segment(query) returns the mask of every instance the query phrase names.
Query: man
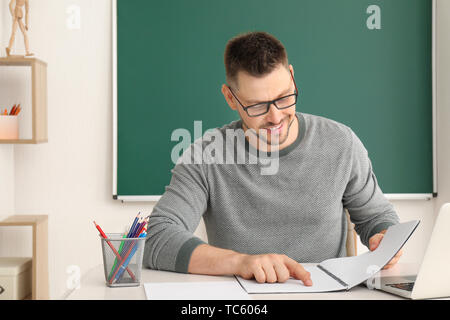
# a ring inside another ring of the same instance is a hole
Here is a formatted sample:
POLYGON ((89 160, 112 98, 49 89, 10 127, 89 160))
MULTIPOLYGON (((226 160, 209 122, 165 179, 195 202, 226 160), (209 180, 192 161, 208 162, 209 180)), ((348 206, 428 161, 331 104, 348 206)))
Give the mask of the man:
POLYGON ((12 31, 10 40, 9 45, 6 49, 7 56, 11 56, 11 51, 15 41, 15 36, 18 25, 23 35, 26 52, 26 56, 33 56, 34 54, 30 52, 29 47, 29 42, 27 33, 28 29, 29 13, 29 0, 11 0, 9 6, 10 12, 12 16, 13 21, 12 26, 12 31), (25 5, 25 26, 23 22, 23 18, 24 14, 22 9, 25 5))
MULTIPOLYGON (((245 133, 245 152, 257 155, 263 151, 278 152, 278 171, 272 175, 261 175, 261 163, 245 164, 195 163, 180 160, 172 171, 172 179, 164 194, 154 208, 150 219, 143 262, 148 268, 212 275, 239 275, 247 279, 254 278, 259 282, 283 282, 292 277, 302 280, 305 285, 312 285, 310 274, 302 267, 301 263, 322 261, 329 258, 345 256, 347 222, 345 212, 346 207, 363 243, 375 250, 388 227, 399 222, 392 205, 386 199, 378 186, 366 149, 350 128, 334 121, 320 117, 296 112, 298 91, 294 78, 294 69, 288 62, 285 48, 276 38, 264 32, 252 32, 235 37, 228 42, 225 52, 225 66, 228 85, 222 85, 222 92, 230 108, 238 112, 240 119, 218 129, 224 136, 230 130, 245 133), (201 217, 204 218, 209 244, 193 236, 201 217)), ((209 143, 204 140, 194 141, 191 151, 196 145, 205 146, 209 143)), ((387 266, 393 266, 401 256, 400 252, 387 266)), ((226 152, 243 146, 225 146, 226 152)), ((186 151, 182 158, 185 160, 192 156, 186 151)))

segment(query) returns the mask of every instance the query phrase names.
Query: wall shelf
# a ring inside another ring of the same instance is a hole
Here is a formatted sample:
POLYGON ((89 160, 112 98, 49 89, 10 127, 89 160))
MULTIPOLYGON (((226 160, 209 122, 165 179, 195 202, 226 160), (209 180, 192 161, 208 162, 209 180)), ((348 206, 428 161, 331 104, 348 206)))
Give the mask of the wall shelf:
MULTIPOLYGON (((30 100, 25 107, 22 103, 23 109, 23 113, 28 112, 29 121, 26 122, 19 119, 19 126, 26 126, 28 132, 24 138, 22 132, 18 139, 10 140, 0 139, 0 144, 35 144, 48 142, 47 115, 47 64, 39 59, 33 58, 0 58, 0 87, 24 86, 18 90, 20 97, 7 97, 8 93, 1 92, 0 97, 0 107, 4 108, 6 107, 10 108, 13 105, 4 105, 8 99, 19 99, 30 100), (31 68, 30 80, 18 78, 14 80, 13 84, 9 84, 9 79, 13 80, 11 76, 7 73, 6 67, 24 67, 31 68), (25 82, 30 81, 30 88, 31 92, 25 92, 25 82), (26 95, 29 99, 23 98, 26 95), (4 77, 1 76, 3 72, 4 77)), ((23 116, 22 112, 19 116, 23 116)))
POLYGON ((36 300, 40 300, 49 299, 49 287, 48 264, 48 215, 13 215, 0 222, 0 226, 32 226, 33 240, 32 273, 32 292, 31 299, 36 300))

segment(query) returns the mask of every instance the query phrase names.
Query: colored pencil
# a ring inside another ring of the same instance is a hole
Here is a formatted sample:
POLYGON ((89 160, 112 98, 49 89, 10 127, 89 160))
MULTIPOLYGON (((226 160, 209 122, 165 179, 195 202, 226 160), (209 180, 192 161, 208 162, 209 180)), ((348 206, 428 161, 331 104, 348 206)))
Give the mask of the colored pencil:
MULTIPOLYGON (((124 258, 124 262, 125 261, 121 267, 118 267, 118 271, 114 278, 112 282, 109 283, 114 283, 120 280, 121 276, 123 275, 123 271, 127 268, 133 256, 136 252, 139 246, 139 245, 136 239, 136 242, 134 242, 130 249, 131 252, 129 254, 127 258, 124 258)), ((139 237, 139 238, 143 238, 145 237, 145 233, 142 233, 139 237)))
MULTIPOLYGON (((138 223, 137 223, 135 227, 133 232, 130 234, 129 238, 138 238, 142 236, 143 234, 144 229, 146 229, 148 218, 142 218, 138 219, 143 221, 138 223)), ((132 257, 134 253, 132 249, 136 246, 136 241, 127 241, 127 242, 124 246, 121 252, 121 254, 126 253, 125 256, 122 256, 122 261, 123 263, 126 259, 127 261, 127 257, 132 257)), ((116 268, 114 273, 112 277, 110 276, 109 278, 110 284, 114 283, 120 280, 122 273, 118 274, 118 271, 128 265, 129 264, 121 263, 116 268)))
MULTIPOLYGON (((109 241, 106 241, 111 248, 116 256, 114 263, 112 267, 108 276, 107 280, 110 284, 115 283, 119 281, 123 275, 123 271, 126 269, 135 282, 136 280, 134 276, 128 266, 133 256, 137 250, 139 246, 135 246, 138 244, 138 238, 142 238, 146 236, 147 227, 149 220, 148 216, 144 218, 140 216, 141 212, 139 212, 135 218, 128 232, 123 235, 123 239, 128 239, 120 242, 119 253, 109 241), (131 238, 136 238, 136 240, 130 241, 131 238)), ((99 231, 101 236, 106 239, 107 237, 98 225, 94 222, 95 225, 99 231)))
MULTIPOLYGON (((123 237, 124 238, 130 238, 132 231, 136 224, 139 218, 140 214, 140 212, 139 212, 133 222, 129 230, 123 237)), ((117 263, 117 256, 111 270, 109 274, 108 279, 111 278, 113 271, 116 267, 117 263)), ((123 250, 122 252, 125 242, 126 241, 122 241, 119 248, 119 254, 122 254, 123 250)))
POLYGON ((11 110, 9 114, 10 115, 14 115, 16 109, 16 105, 14 105, 11 110))
POLYGON ((128 237, 130 237, 134 228, 135 227, 137 222, 138 222, 140 214, 140 212, 139 212, 134 220, 132 225, 127 236, 128 237))
MULTIPOLYGON (((115 268, 117 264, 118 259, 116 256, 114 263, 108 276, 108 279, 110 279, 114 269, 115 269, 115 268)), ((119 248, 119 254, 122 254, 123 247, 124 245, 124 241, 122 241, 119 248)), ((127 233, 126 232, 123 236, 123 238, 126 238, 127 237, 127 233)))
MULTIPOLYGON (((122 257, 120 255, 111 243, 110 241, 106 241, 107 243, 121 263, 123 263, 122 257)), ((100 227, 99 224, 98 226, 94 220, 94 224, 102 237, 107 240, 107 236, 106 235, 100 227)), ((135 277, 132 271, 127 267, 127 271, 131 277, 135 280, 135 277)))

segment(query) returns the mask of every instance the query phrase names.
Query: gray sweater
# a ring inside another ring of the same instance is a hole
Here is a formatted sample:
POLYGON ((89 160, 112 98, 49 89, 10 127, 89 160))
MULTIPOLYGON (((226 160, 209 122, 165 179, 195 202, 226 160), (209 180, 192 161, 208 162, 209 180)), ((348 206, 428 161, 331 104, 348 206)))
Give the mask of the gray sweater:
POLYGON ((296 113, 299 120, 299 135, 293 143, 276 154, 260 154, 243 137, 240 120, 206 133, 201 139, 196 140, 180 158, 172 171, 172 178, 163 195, 152 211, 150 218, 144 254, 144 267, 187 273, 191 254, 196 247, 205 242, 193 235, 202 217, 205 223, 209 245, 249 254, 277 253, 284 254, 301 263, 316 262, 346 255, 347 222, 344 208, 348 209, 351 220, 364 245, 368 246, 369 237, 399 222, 398 216, 378 186, 368 154, 362 143, 350 128, 330 119, 303 113, 296 113), (262 173, 268 166, 267 159, 277 159, 276 174, 262 173), (208 148, 213 143, 225 146, 220 162, 220 152, 208 148), (233 145, 225 136, 227 129, 237 133, 233 145), (199 151, 203 152, 203 161, 193 161, 199 151), (222 164, 226 159, 236 160, 234 164, 222 164), (239 161, 241 155, 245 156, 246 162, 239 161), (257 156, 257 163, 251 156, 257 156))

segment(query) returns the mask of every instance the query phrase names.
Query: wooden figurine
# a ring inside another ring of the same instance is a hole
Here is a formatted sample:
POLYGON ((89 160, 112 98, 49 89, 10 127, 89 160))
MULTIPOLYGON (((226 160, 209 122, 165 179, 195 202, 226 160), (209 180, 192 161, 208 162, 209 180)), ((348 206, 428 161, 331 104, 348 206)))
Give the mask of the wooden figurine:
POLYGON ((34 54, 30 52, 29 47, 28 35, 27 34, 29 23, 28 25, 29 17, 29 0, 11 0, 9 6, 10 12, 12 16, 13 20, 12 27, 12 32, 10 40, 9 45, 6 49, 6 53, 8 57, 12 56, 11 51, 14 44, 16 31, 17 31, 17 26, 19 26, 24 38, 26 52, 26 56, 33 56, 34 54), (25 7, 25 26, 23 20, 24 15, 23 11, 23 7, 25 7))

